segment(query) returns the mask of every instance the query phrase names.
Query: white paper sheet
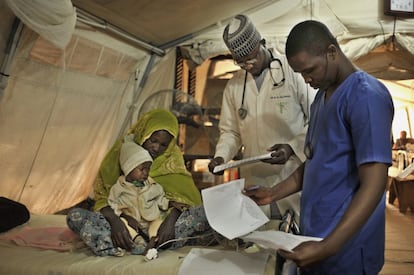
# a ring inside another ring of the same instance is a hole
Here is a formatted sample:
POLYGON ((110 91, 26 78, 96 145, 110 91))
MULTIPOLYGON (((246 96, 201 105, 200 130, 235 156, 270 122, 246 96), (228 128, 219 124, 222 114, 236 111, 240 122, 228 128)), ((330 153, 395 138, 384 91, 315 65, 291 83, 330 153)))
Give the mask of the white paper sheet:
POLYGON ((254 231, 269 221, 269 220, 258 205, 251 199, 241 193, 244 186, 244 179, 240 179, 201 190, 207 219, 212 228, 228 239, 241 238, 246 241, 250 241, 268 249, 273 249, 275 250, 282 249, 290 251, 302 242, 312 240, 318 241, 323 240, 320 238, 296 235, 275 230, 267 231, 254 231))
POLYGON ((257 204, 251 199, 241 193, 244 187, 244 179, 240 179, 208 188, 201 191, 203 198, 204 208, 206 212, 207 219, 212 228, 230 240, 242 236, 251 232, 269 221, 269 220, 257 204))
POLYGON ((218 275, 253 275, 264 274, 266 264, 269 254, 267 253, 249 253, 249 254, 232 251, 230 251, 211 249, 193 248, 185 258, 179 269, 178 275, 209 275, 213 274, 218 275))
POLYGON ((296 235, 288 233, 281 231, 275 231, 255 231, 247 235, 242 237, 243 240, 253 242, 263 247, 268 249, 272 249, 276 250, 281 249, 288 251, 290 251, 302 242, 314 240, 314 241, 318 241, 323 240, 320 238, 312 237, 296 235))
POLYGON ((244 179, 239 179, 205 189, 202 190, 203 203, 208 221, 212 228, 230 240, 247 234, 255 230, 269 221, 269 220, 258 205, 251 199, 241 193, 241 192, 244 187, 244 179))

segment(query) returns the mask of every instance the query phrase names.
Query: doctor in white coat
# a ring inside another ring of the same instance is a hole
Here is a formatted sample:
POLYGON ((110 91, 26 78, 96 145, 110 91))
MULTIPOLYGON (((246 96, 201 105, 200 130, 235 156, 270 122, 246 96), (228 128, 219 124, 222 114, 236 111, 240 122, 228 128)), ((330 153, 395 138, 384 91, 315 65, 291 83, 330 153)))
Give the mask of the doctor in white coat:
MULTIPOLYGON (((238 14, 224 29, 223 38, 235 61, 243 70, 236 72, 233 78, 229 80, 224 91, 219 125, 220 131, 220 137, 217 144, 214 158, 209 164, 209 169, 212 173, 215 166, 225 163, 233 159, 240 149, 243 148, 243 159, 263 154, 269 151, 273 151, 271 159, 240 166, 240 177, 245 178, 246 185, 273 186, 289 176, 305 160, 304 149, 304 142, 309 119, 309 107, 317 92, 306 84, 300 74, 295 73, 289 66, 285 57, 265 47, 265 43, 260 34, 247 16, 238 14)), ((300 200, 300 194, 296 194, 278 202, 279 211, 282 215, 286 209, 294 209, 295 215, 299 216, 300 200)), ((269 205, 262 208, 266 214, 271 217, 269 205)))

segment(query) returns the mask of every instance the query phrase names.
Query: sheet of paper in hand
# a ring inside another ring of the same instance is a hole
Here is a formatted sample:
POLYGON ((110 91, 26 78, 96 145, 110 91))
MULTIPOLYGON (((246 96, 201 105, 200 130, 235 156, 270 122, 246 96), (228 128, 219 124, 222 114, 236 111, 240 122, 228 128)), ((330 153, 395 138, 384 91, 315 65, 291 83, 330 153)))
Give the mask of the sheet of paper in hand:
POLYGON ((244 187, 244 179, 240 179, 208 188, 202 190, 202 194, 204 207, 208 221, 212 228, 230 240, 247 234, 255 230, 269 221, 269 220, 258 205, 251 199, 241 193, 241 192, 244 187))
POLYGON ((277 250, 282 249, 290 251, 302 242, 311 240, 318 241, 323 240, 320 238, 296 235, 275 230, 267 231, 254 231, 269 221, 267 217, 256 203, 251 199, 241 193, 244 186, 244 179, 240 179, 201 190, 207 219, 212 228, 225 237, 231 240, 235 238, 240 238, 244 240, 253 242, 265 248, 277 250))
POLYGON ((292 252, 292 249, 301 243, 307 241, 321 241, 322 238, 303 236, 293 234, 280 231, 268 230, 270 231, 255 231, 247 235, 242 237, 243 240, 253 242, 263 247, 268 249, 272 249, 276 250, 281 249, 292 252))

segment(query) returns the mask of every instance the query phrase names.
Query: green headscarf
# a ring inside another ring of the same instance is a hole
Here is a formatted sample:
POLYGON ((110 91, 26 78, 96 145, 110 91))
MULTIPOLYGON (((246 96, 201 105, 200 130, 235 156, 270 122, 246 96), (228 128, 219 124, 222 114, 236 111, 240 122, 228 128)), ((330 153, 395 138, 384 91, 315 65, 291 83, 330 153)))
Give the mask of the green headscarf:
MULTIPOLYGON (((186 169, 182 153, 177 144, 178 129, 178 122, 176 118, 170 111, 163 109, 156 109, 146 113, 141 116, 134 126, 130 128, 126 134, 134 134, 134 141, 141 146, 154 132, 161 130, 166 130, 174 137, 165 152, 154 160, 150 170, 150 176, 163 187, 168 199, 188 204, 192 206, 201 204, 201 196, 193 180, 190 172, 186 169)), ((121 174, 119 160, 120 150, 124 137, 120 137, 115 143, 104 159, 101 165, 98 176, 95 182, 94 190, 95 196, 95 210, 99 210, 108 205, 107 200, 110 188, 114 185, 121 174)))

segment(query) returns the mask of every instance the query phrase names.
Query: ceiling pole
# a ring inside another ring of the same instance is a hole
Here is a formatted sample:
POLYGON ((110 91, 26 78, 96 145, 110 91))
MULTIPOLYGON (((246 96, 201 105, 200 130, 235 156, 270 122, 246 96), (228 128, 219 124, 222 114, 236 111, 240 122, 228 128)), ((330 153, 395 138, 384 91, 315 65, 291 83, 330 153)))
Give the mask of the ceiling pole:
POLYGON ((86 24, 90 25, 94 27, 103 29, 113 33, 132 42, 136 44, 140 47, 145 49, 159 56, 164 56, 165 52, 163 49, 156 47, 146 42, 145 42, 117 27, 100 18, 90 14, 83 10, 76 7, 77 13, 77 20, 86 24))

